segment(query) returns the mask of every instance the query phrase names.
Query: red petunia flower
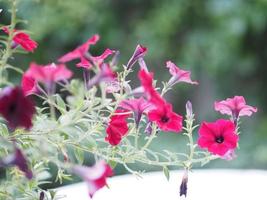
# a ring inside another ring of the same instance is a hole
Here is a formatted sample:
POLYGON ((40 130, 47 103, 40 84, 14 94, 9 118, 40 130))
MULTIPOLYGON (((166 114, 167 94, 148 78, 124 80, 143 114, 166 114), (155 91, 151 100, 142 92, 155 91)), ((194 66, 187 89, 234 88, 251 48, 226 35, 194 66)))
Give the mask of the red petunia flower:
MULTIPOLYGON (((38 45, 35 41, 31 39, 29 35, 21 31, 15 30, 14 29, 14 33, 13 42, 14 42, 13 46, 14 48, 18 45, 20 45, 25 51, 32 52, 36 49, 38 45)), ((8 27, 3 27, 2 29, 5 33, 10 34, 8 27)))
POLYGON ((169 85, 173 85, 180 82, 184 82, 192 84, 198 84, 198 82, 194 81, 192 81, 190 75, 191 77, 191 72, 189 71, 183 70, 176 66, 173 62, 169 61, 166 62, 166 67, 168 68, 170 73, 172 76, 168 83, 169 85))
POLYGON ((63 64, 54 64, 54 63, 46 65, 39 65, 35 63, 31 63, 29 68, 24 74, 22 80, 22 88, 25 94, 28 95, 36 92, 37 90, 37 83, 39 82, 44 83, 48 90, 54 82, 56 82, 69 79, 74 74, 63 64))
MULTIPOLYGON (((132 56, 128 62, 126 67, 128 68, 126 69, 130 69, 135 63, 141 59, 141 61, 147 52, 147 48, 143 46, 138 44, 132 56)), ((142 64, 141 65, 142 67, 142 64)))
POLYGON ((174 112, 173 112, 171 104, 165 102, 164 104, 156 106, 157 108, 153 110, 149 111, 148 116, 149 120, 156 123, 161 130, 166 131, 180 132, 182 129, 182 116, 179 115, 174 112))
POLYGON ((153 85, 153 73, 147 71, 143 69, 142 68, 139 72, 138 76, 145 93, 147 97, 150 102, 157 105, 164 104, 165 102, 160 95, 156 90, 153 85))
POLYGON ((33 103, 29 98, 25 97, 24 93, 20 87, 16 87, 12 88, 8 87, 1 91, 0 96, 0 113, 7 121, 10 128, 15 129, 18 127, 23 127, 27 129, 29 129, 32 125, 32 118, 35 112, 35 108, 33 103))
POLYGON ((215 155, 223 156, 227 155, 227 153, 233 150, 237 147, 238 140, 239 138, 237 134, 236 135, 235 125, 232 121, 228 120, 220 119, 216 121, 211 123, 205 122, 202 123, 199 130, 199 134, 198 145, 202 148, 206 148, 210 152, 215 155))
POLYGON ((246 102, 243 96, 235 96, 232 98, 228 98, 225 100, 217 102, 214 103, 214 107, 216 111, 218 111, 222 114, 226 114, 232 116, 233 120, 236 122, 237 119, 241 116, 251 116, 253 112, 257 112, 257 109, 258 108, 247 105, 246 106, 246 102))
POLYGON ((25 155, 23 153, 19 148, 15 147, 15 152, 13 154, 9 155, 1 160, 0 162, 0 166, 5 167, 11 166, 15 166, 19 168, 25 175, 28 179, 32 179, 33 175, 33 174, 31 170, 28 165, 25 155))
POLYGON ((96 192, 100 189, 107 185, 106 181, 107 177, 109 177, 113 175, 113 173, 112 169, 105 161, 101 160, 102 161, 98 161, 95 165, 91 167, 81 166, 74 166, 73 168, 73 172, 82 178, 86 183, 88 185, 89 195, 92 198, 95 193, 96 192))
POLYGON ((132 99, 124 100, 121 102, 119 106, 124 109, 133 112, 136 125, 138 128, 141 118, 141 117, 143 113, 152 109, 156 107, 155 106, 147 101, 143 98, 142 97, 137 99, 132 99))
POLYGON ((129 128, 128 127, 126 119, 129 117, 129 114, 122 114, 126 111, 122 110, 116 110, 115 114, 110 118, 110 121, 108 126, 106 130, 107 135, 105 139, 107 141, 113 146, 114 146, 118 145, 121 141, 123 136, 127 133, 129 128))

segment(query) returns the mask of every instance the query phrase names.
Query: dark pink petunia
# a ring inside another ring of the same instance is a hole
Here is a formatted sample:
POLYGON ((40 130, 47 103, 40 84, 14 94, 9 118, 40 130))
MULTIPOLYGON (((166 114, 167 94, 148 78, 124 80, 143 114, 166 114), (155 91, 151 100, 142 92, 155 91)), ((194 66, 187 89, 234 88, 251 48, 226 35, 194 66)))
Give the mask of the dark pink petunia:
MULTIPOLYGON (((17 47, 15 46, 20 45, 25 51, 32 52, 36 49, 38 45, 35 41, 31 39, 29 35, 21 31, 15 30, 14 29, 13 43, 14 41, 13 47, 17 47)), ((5 33, 10 34, 8 27, 3 27, 2 29, 5 33)))
POLYGON ((147 71, 143 69, 141 69, 138 74, 139 79, 146 95, 149 101, 152 103, 157 105, 164 104, 165 101, 164 101, 160 95, 156 90, 153 85, 153 73, 147 71))
POLYGON ((35 79, 32 77, 28 75, 27 74, 26 72, 25 75, 24 73, 22 77, 21 86, 23 91, 26 96, 36 93, 38 91, 37 87, 37 83, 35 79))
POLYGON ((130 69, 135 63, 141 59, 141 61, 147 52, 147 48, 143 46, 138 44, 132 56, 128 62, 126 67, 128 68, 126 69, 130 69))
POLYGON ((172 111, 172 105, 166 102, 164 104, 158 105, 155 107, 157 108, 150 111, 149 110, 148 116, 149 120, 156 123, 161 130, 164 131, 172 131, 177 133, 181 131, 182 129, 182 116, 179 115, 172 111))
POLYGON ((247 105, 246 106, 246 102, 243 96, 235 96, 232 98, 228 98, 225 100, 217 102, 214 103, 214 107, 216 111, 218 111, 222 114, 226 114, 232 116, 233 120, 236 122, 237 119, 241 116, 251 116, 253 112, 257 112, 257 109, 258 108, 247 105))
POLYGON ((139 123, 141 119, 141 117, 143 113, 152 109, 156 107, 155 106, 147 101, 142 97, 137 99, 132 99, 124 100, 121 102, 119 106, 124 109, 133 112, 136 125, 138 128, 139 123))
POLYGON ((109 177, 113 175, 113 173, 112 169, 105 161, 101 160, 102 161, 98 161, 95 165, 91 167, 83 166, 74 166, 73 168, 73 172, 77 175, 81 177, 86 183, 88 185, 89 195, 92 198, 97 191, 107 185, 106 181, 107 177, 109 177))
POLYGON ((5 118, 8 123, 8 124, 11 129, 15 129, 18 127, 23 127, 27 129, 29 129, 32 125, 32 118, 35 112, 35 109, 34 104, 29 98, 25 96, 21 88, 19 87, 10 88, 12 87, 6 87, 8 88, 3 89, 0 94, 0 114, 5 118))
POLYGON ((184 82, 192 84, 198 84, 198 82, 194 81, 191 80, 191 72, 189 71, 183 70, 176 66, 173 62, 169 61, 166 62, 166 67, 168 68, 170 73, 172 76, 168 83, 169 85, 173 85, 180 82, 184 82))
POLYGON ((81 67, 90 68, 92 65, 90 63, 84 56, 88 51, 91 45, 95 45, 98 41, 100 37, 96 34, 97 35, 94 35, 90 38, 83 44, 78 47, 72 51, 66 54, 57 60, 60 61, 58 62, 65 63, 71 61, 75 59, 80 59, 81 61, 77 66, 81 67))
POLYGON ((107 135, 105 139, 107 141, 113 146, 114 146, 118 145, 121 141, 123 136, 127 133, 129 129, 127 123, 126 119, 129 117, 129 114, 123 114, 126 112, 123 110, 116 110, 116 111, 112 117, 111 116, 109 124, 106 130, 107 135))
POLYGON ((233 150, 237 147, 238 140, 239 138, 237 134, 236 135, 235 125, 232 121, 228 120, 220 119, 212 123, 204 122, 200 125, 199 134, 198 145, 202 148, 206 148, 210 152, 215 155, 223 156, 227 155, 227 153, 233 150))

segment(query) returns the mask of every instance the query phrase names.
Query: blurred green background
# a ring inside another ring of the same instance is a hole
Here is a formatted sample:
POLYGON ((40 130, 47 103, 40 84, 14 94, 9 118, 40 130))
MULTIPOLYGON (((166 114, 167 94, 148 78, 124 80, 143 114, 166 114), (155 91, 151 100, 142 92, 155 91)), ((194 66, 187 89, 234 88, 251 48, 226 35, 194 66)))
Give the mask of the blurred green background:
MULTIPOLYGON (((37 1, 29 0, 20 0, 18 13, 19 17, 28 21, 27 25, 21 25, 33 33, 32 38, 38 41, 39 47, 35 53, 26 55, 20 55, 15 59, 22 69, 26 69, 31 61, 43 64, 56 61, 58 57, 71 50, 88 39, 93 33, 98 33, 102 36, 100 42, 92 48, 92 54, 98 54, 106 48, 116 49, 121 52, 120 64, 126 64, 138 43, 142 44, 150 49, 145 59, 150 69, 155 72, 156 79, 166 81, 170 76, 165 66, 166 60, 171 60, 182 68, 192 71, 192 79, 200 82, 200 86, 193 86, 185 84, 176 85, 173 91, 169 92, 167 96, 168 100, 172 102, 177 113, 185 114, 184 106, 187 100, 192 100, 198 122, 202 120, 212 121, 222 116, 214 111, 213 106, 214 101, 237 95, 243 95, 247 100, 248 104, 258 107, 258 112, 249 118, 242 117, 240 148, 237 152, 238 158, 230 162, 223 160, 212 162, 205 167, 244 168, 267 168, 267 113, 263 110, 267 110, 267 92, 266 88, 267 80, 267 0, 261 0, 145 0, 41 0, 37 1)), ((179 151, 182 147, 183 137, 173 134, 161 133, 159 139, 153 147, 158 148, 166 147, 179 151)), ((0 17, 1 23, 9 24, 9 16, 6 1, 1 1, 0 5, 3 10, 0 17)), ((71 69, 75 69, 75 65, 69 65, 71 69)), ((14 79, 19 82, 19 78, 14 75, 14 79)), ((124 173, 119 169, 118 173, 124 173)))

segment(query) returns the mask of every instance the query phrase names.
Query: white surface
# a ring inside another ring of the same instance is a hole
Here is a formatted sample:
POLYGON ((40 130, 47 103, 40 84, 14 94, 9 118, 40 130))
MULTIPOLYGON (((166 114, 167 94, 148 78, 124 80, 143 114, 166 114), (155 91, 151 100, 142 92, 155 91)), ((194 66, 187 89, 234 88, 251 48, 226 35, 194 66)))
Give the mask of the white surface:
MULTIPOLYGON (((267 200, 267 171, 255 170, 196 170, 189 174, 188 191, 188 195, 186 199, 190 200, 267 200)), ((103 188, 96 193, 93 199, 96 200, 176 200, 185 199, 184 197, 179 197, 179 188, 183 172, 181 171, 171 171, 171 177, 169 183, 166 179, 162 172, 157 172, 144 174, 142 179, 136 177, 132 175, 116 176, 108 179, 108 184, 111 189, 103 188)), ((65 196, 62 200, 86 200, 90 199, 86 184, 82 183, 78 183, 60 188, 58 194, 65 196)))

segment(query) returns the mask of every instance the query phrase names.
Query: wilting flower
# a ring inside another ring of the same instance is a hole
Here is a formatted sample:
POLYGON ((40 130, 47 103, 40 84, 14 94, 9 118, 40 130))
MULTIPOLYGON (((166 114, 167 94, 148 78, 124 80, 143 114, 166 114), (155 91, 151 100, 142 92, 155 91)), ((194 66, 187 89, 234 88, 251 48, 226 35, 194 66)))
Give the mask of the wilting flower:
MULTIPOLYGON (((31 39, 29 35, 24 32, 20 31, 14 29, 13 34, 14 32, 13 41, 13 48, 14 48, 18 45, 20 45, 25 51, 32 52, 36 49, 38 45, 35 41, 31 39)), ((8 27, 3 27, 2 29, 5 33, 10 34, 10 29, 9 31, 8 27)))
POLYGON ((143 58, 145 55, 147 51, 147 48, 143 46, 138 44, 132 56, 128 62, 126 67, 128 68, 126 69, 130 69, 137 61, 142 60, 143 60, 143 58))
POLYGON ((33 175, 33 174, 31 170, 28 165, 26 158, 23 153, 19 148, 15 147, 15 152, 12 154, 6 157, 1 160, 0 161, 0 166, 2 167, 15 166, 19 168, 25 175, 28 179, 32 179, 33 175))
POLYGON ((210 152, 215 155, 224 156, 228 151, 233 150, 237 147, 238 140, 239 138, 237 134, 236 135, 235 125, 232 121, 228 120, 220 119, 212 123, 204 122, 200 125, 199 134, 198 145, 202 148, 206 148, 210 152))
POLYGON ((180 132, 182 129, 182 116, 179 115, 172 111, 172 105, 166 102, 164 104, 156 106, 156 109, 149 111, 148 116, 149 120, 156 123, 161 130, 163 131, 167 131, 180 132))
POLYGON ((246 106, 246 102, 243 96, 235 96, 232 98, 228 98, 225 100, 217 102, 214 103, 215 110, 218 111, 222 114, 226 114, 232 116, 233 119, 235 123, 240 116, 251 116, 253 112, 257 112, 257 109, 258 108, 247 105, 246 106))
POLYGON ((39 65, 35 63, 31 63, 29 68, 25 73, 23 76, 22 83, 22 87, 25 94, 29 94, 35 92, 37 89, 37 83, 40 82, 44 84, 48 90, 50 90, 52 86, 53 83, 56 82, 69 79, 74 74, 63 64, 54 64, 54 63, 46 65, 39 65))
POLYGON ((123 136, 127 133, 129 129, 127 123, 126 119, 129 117, 129 114, 124 114, 125 111, 123 110, 116 110, 116 111, 112 117, 110 119, 109 124, 106 130, 107 135, 105 139, 107 141, 112 145, 114 146, 118 145, 121 141, 123 136))
POLYGON ((166 62, 166 67, 168 68, 170 73, 172 76, 168 83, 168 84, 172 86, 173 85, 180 82, 184 82, 192 84, 198 84, 198 82, 194 81, 192 81, 190 75, 191 77, 191 72, 189 71, 183 70, 176 66, 173 62, 169 61, 166 62))
POLYGON ((180 196, 184 195, 186 198, 187 194, 187 189, 188 177, 188 173, 187 169, 184 173, 180 187, 180 196))
POLYGON ((27 129, 29 129, 32 125, 32 118, 35 112, 35 109, 34 104, 29 98, 25 96, 21 88, 19 87, 10 88, 12 87, 6 87, 8 88, 3 89, 0 94, 0 113, 7 121, 10 128, 15 129, 18 127, 23 127, 27 129))
POLYGON ((146 128, 145 129, 145 133, 149 136, 150 136, 153 130, 152 125, 153 122, 149 121, 147 124, 146 128))
POLYGON ((123 100, 120 104, 119 106, 126 110, 131 111, 133 111, 134 115, 135 122, 137 127, 139 126, 139 123, 141 119, 142 114, 146 111, 155 107, 156 106, 154 106, 143 98, 141 97, 142 98, 135 99, 123 100))
POLYGON ((98 34, 94 35, 90 38, 83 44, 78 47, 72 51, 66 54, 57 60, 60 62, 65 63, 75 59, 80 59, 80 63, 77 64, 77 66, 87 68, 91 68, 92 66, 91 64, 84 56, 88 51, 91 45, 95 45, 99 39, 100 38, 98 34))
POLYGON ((88 88, 90 88, 95 85, 101 82, 108 82, 115 81, 117 74, 111 70, 110 65, 106 63, 102 63, 100 66, 100 70, 88 83, 88 88))
POLYGON ((121 88, 120 83, 116 80, 110 80, 112 81, 107 81, 105 82, 106 88, 106 93, 110 93, 119 92, 121 88))
POLYGON ((98 161, 95 165, 91 167, 83 166, 74 166, 73 168, 73 172, 84 180, 88 186, 89 192, 90 197, 92 198, 95 193, 96 192, 100 189, 107 185, 106 180, 106 178, 112 176, 113 174, 112 169, 105 161, 101 160, 102 161, 98 161))

